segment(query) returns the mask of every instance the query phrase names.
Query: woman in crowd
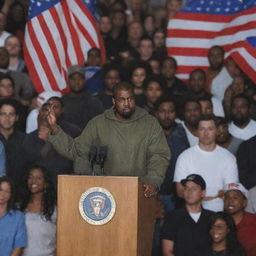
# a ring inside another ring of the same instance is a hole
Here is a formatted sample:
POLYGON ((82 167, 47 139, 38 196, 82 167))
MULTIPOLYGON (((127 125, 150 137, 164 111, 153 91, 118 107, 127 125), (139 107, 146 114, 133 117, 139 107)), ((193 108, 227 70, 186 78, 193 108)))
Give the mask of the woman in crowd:
POLYGON ((28 235, 28 245, 24 251, 23 256, 51 256, 55 255, 56 241, 56 205, 55 194, 53 186, 51 182, 50 176, 48 172, 44 167, 39 166, 35 166, 30 168, 25 178, 25 182, 24 186, 23 197, 21 201, 21 210, 25 212, 25 221, 27 229, 28 235))
POLYGON ((155 110, 154 109, 154 105, 158 99, 162 96, 164 92, 166 87, 164 78, 160 75, 152 75, 147 79, 145 80, 143 85, 144 89, 145 101, 144 109, 150 114, 154 115, 155 110))
POLYGON ((131 83, 134 87, 134 91, 136 99, 136 104, 139 106, 143 106, 144 104, 144 96, 143 83, 152 72, 151 66, 148 63, 144 62, 139 62, 141 63, 136 63, 132 66, 130 74, 130 81, 131 83))
POLYGON ((22 55, 21 51, 22 51, 21 47, 21 43, 18 37, 14 35, 10 35, 5 41, 5 46, 9 54, 10 59, 9 64, 8 70, 15 71, 26 71, 25 62, 22 58, 21 55, 22 55))
POLYGON ((212 216, 211 223, 210 233, 212 242, 211 246, 211 250, 207 251, 206 251, 201 255, 208 256, 246 256, 246 254, 244 250, 237 240, 236 229, 235 223, 234 222, 231 216, 230 217, 227 213, 221 212, 217 212, 212 216))
POLYGON ((27 237, 23 213, 19 211, 15 210, 14 204, 14 200, 15 196, 13 183, 8 177, 2 176, 0 179, 0 256, 18 256, 22 255, 22 250, 27 244, 27 237))

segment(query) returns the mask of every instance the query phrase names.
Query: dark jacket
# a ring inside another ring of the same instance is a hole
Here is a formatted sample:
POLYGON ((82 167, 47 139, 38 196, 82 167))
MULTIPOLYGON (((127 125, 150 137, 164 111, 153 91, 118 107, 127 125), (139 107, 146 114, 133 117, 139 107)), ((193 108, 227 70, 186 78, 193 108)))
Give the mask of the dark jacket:
POLYGON ((250 139, 241 143, 238 149, 237 154, 237 160, 239 176, 239 179, 244 186, 248 189, 253 188, 256 184, 256 159, 255 155, 256 147, 256 136, 255 136, 250 139))

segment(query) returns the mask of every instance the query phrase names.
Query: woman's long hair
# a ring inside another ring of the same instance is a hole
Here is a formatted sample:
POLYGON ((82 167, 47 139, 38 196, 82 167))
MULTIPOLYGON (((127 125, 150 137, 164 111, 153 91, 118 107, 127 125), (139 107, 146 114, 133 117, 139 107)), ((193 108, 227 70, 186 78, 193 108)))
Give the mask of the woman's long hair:
POLYGON ((226 237, 226 250, 228 253, 232 253, 236 248, 241 247, 241 246, 237 238, 237 231, 235 223, 232 217, 228 214, 224 212, 218 212, 214 214, 211 219, 211 228, 212 228, 216 221, 219 219, 223 220, 226 224, 229 231, 226 237))
POLYGON ((9 184, 11 192, 11 196, 9 200, 8 199, 7 207, 7 211, 13 210, 16 209, 15 204, 15 187, 12 181, 9 177, 5 176, 1 176, 3 177, 0 177, 0 186, 1 188, 1 184, 5 182, 9 184))
POLYGON ((22 194, 20 202, 20 210, 25 211, 31 199, 32 194, 27 185, 28 179, 31 172, 36 169, 40 170, 43 174, 44 180, 47 185, 44 191, 43 190, 42 205, 42 212, 41 212, 43 216, 46 220, 51 220, 52 215, 54 211, 56 204, 56 198, 55 191, 51 178, 50 174, 46 168, 42 166, 34 166, 30 168, 29 169, 24 177, 24 181, 22 194))

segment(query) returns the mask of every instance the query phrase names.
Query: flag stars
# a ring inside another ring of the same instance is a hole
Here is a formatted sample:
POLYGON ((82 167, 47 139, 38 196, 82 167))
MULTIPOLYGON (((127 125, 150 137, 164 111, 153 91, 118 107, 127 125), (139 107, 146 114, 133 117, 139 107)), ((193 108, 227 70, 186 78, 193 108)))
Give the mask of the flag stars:
POLYGON ((230 10, 230 8, 225 8, 225 12, 229 12, 230 10))

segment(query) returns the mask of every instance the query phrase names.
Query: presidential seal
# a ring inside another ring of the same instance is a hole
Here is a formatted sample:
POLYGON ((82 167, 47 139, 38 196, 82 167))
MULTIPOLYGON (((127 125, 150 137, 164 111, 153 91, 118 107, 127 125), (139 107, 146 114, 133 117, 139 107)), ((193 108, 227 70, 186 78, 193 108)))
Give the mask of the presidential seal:
POLYGON ((107 190, 103 188, 99 187, 93 187, 87 190, 81 195, 79 203, 79 210, 81 215, 84 220, 90 224, 95 225, 101 225, 105 224, 110 221, 113 217, 115 213, 116 208, 116 204, 114 198, 111 193, 107 190))

